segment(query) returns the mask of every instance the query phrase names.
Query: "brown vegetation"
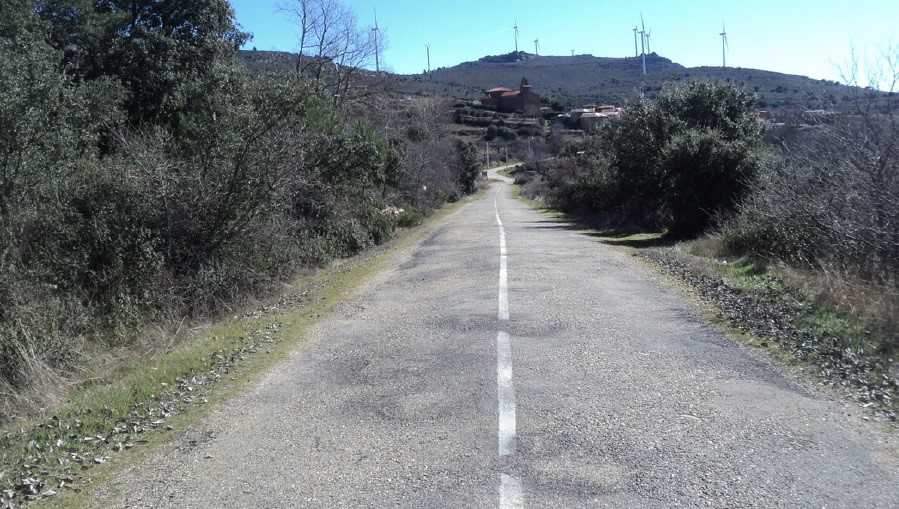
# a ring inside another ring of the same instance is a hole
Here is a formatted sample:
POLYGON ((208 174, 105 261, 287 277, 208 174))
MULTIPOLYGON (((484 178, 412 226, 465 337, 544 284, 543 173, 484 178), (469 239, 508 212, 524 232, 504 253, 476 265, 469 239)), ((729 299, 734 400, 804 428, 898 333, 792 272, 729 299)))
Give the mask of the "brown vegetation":
MULTIPOLYGON (((341 33, 324 45, 353 60, 337 79, 314 70, 286 75, 251 74, 236 61, 236 42, 243 41, 226 0, 204 0, 172 13, 158 2, 136 2, 128 8, 100 8, 93 2, 40 2, 16 0, 0 6, 0 118, 7 127, 0 138, 0 344, 0 422, 52 404, 73 384, 98 373, 93 357, 104 352, 139 355, 166 348, 138 331, 227 312, 247 299, 272 293, 299 271, 360 252, 389 238, 397 226, 411 224, 444 202, 475 191, 480 169, 470 146, 455 144, 445 133, 441 120, 445 106, 429 99, 366 99, 384 101, 379 108, 361 108, 346 91, 364 50, 349 48, 361 33, 346 15, 333 25, 341 33)), ((317 52, 318 61, 336 56, 330 49, 317 52)))

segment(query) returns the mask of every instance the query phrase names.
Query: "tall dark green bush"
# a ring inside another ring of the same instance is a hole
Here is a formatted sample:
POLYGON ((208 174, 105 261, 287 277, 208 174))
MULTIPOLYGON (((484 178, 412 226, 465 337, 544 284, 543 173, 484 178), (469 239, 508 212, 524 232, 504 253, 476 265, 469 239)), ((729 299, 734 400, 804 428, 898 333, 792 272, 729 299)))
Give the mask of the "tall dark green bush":
POLYGON ((227 0, 43 0, 34 4, 39 15, 50 23, 49 40, 57 50, 64 52, 64 61, 68 71, 82 79, 91 80, 105 76, 119 80, 129 92, 123 105, 133 122, 156 121, 174 122, 179 112, 191 109, 190 99, 177 92, 185 80, 201 78, 216 62, 233 57, 234 53, 249 37, 236 26, 232 7, 227 0))
POLYGON ((98 145, 106 132, 120 124, 117 100, 123 96, 117 85, 105 79, 77 83, 60 69, 61 53, 46 44, 46 25, 33 15, 33 2, 14 0, 0 4, 0 167, 0 386, 27 384, 30 369, 45 364, 61 366, 77 358, 79 338, 89 325, 88 310, 92 305, 81 298, 80 290, 68 293, 67 280, 55 277, 58 273, 42 261, 50 259, 59 264, 79 254, 53 249, 54 240, 41 225, 58 225, 65 217, 68 203, 73 193, 73 182, 98 162, 98 145))
POLYGON ((666 171, 662 201, 668 216, 666 220, 668 228, 675 235, 688 236, 703 232, 715 220, 717 214, 732 214, 740 200, 745 196, 756 177, 760 162, 755 144, 744 140, 725 140, 721 131, 713 129, 704 130, 691 129, 672 137, 662 154, 662 164, 666 171))
POLYGON ((161 317, 215 314, 249 296, 268 293, 299 269, 349 255, 391 238, 401 208, 418 215, 477 187, 480 166, 474 146, 455 146, 441 125, 442 105, 402 103, 401 108, 344 108, 296 75, 252 75, 235 60, 236 47, 246 37, 236 27, 227 0, 156 1, 12 0, 0 3, 0 373, 0 415, 8 393, 19 391, 47 370, 69 374, 86 353, 109 347, 129 348, 136 328, 161 317))
POLYGON ((755 116, 751 95, 727 85, 712 83, 691 83, 667 89, 655 102, 642 101, 627 107, 622 118, 604 127, 598 136, 563 157, 576 164, 558 164, 559 170, 545 172, 551 202, 560 207, 586 213, 601 212, 616 222, 651 228, 664 227, 674 236, 694 236, 715 224, 718 217, 733 213, 735 206, 746 193, 756 176, 763 152, 760 125, 755 116))
POLYGON ((473 144, 459 141, 456 145, 459 171, 459 180, 462 191, 467 194, 474 193, 477 189, 477 184, 480 177, 481 167, 481 163, 477 153, 477 149, 473 144))

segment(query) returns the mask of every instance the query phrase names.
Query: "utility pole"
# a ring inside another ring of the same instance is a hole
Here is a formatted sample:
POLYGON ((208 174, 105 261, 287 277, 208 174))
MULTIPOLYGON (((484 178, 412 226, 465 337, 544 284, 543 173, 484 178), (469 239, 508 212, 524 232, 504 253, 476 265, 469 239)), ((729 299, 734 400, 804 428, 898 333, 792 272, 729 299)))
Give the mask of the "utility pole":
POLYGON ((374 14, 374 20, 375 24, 373 29, 372 29, 374 37, 376 69, 377 74, 380 72, 379 57, 380 48, 379 37, 379 28, 377 18, 377 12, 375 7, 374 14))

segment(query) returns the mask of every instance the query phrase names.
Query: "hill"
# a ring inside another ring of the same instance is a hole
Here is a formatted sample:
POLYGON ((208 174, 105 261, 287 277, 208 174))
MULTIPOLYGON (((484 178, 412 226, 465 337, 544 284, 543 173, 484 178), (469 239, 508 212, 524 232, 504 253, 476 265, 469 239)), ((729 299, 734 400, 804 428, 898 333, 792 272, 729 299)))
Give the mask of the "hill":
MULTIPOLYGON (((648 75, 642 75, 642 58, 609 58, 590 55, 560 56, 541 56, 520 52, 486 57, 451 67, 434 70, 429 77, 423 74, 405 75, 388 74, 385 81, 390 89, 402 93, 443 95, 476 99, 484 90, 497 86, 515 87, 526 76, 537 92, 547 99, 568 106, 597 102, 604 103, 623 103, 639 95, 641 88, 646 95, 653 96, 667 83, 689 80, 722 80, 757 93, 760 108, 841 109, 841 105, 848 102, 851 88, 836 82, 749 68, 685 67, 655 53, 646 56, 648 75)), ((279 52, 243 51, 240 58, 252 69, 268 71, 288 71, 294 69, 295 55, 279 52)))
MULTIPOLYGON (((655 53, 646 56, 648 75, 642 75, 642 58, 608 58, 589 55, 561 56, 540 56, 524 53, 493 56, 447 68, 438 69, 431 74, 434 83, 483 89, 498 86, 514 87, 525 75, 533 87, 547 99, 565 104, 578 104, 594 102, 611 103, 622 103, 639 95, 640 90, 651 96, 658 92, 665 83, 699 79, 723 80, 752 91, 759 95, 760 107, 838 108, 840 103, 848 99, 849 88, 836 82, 755 69, 739 68, 702 67, 687 68, 655 53)), ((425 81, 424 76, 404 77, 415 81, 425 81)))

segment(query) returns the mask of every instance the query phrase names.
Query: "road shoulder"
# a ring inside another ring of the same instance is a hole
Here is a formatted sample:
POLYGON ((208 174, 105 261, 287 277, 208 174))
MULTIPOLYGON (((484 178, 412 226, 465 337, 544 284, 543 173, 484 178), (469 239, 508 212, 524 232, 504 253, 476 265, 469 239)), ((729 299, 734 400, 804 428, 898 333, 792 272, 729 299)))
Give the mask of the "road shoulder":
POLYGON ((38 430, 54 425, 77 431, 78 404, 95 399, 98 391, 107 399, 112 391, 126 396, 150 391, 146 397, 136 397, 128 418, 116 419, 107 431, 92 434, 89 450, 78 449, 77 453, 60 454, 61 464, 70 464, 72 471, 60 470, 47 477, 43 492, 52 487, 52 495, 32 498, 30 507, 96 507, 116 493, 112 481, 123 471, 137 467, 162 450, 202 438, 194 436, 194 426, 227 401, 244 393, 271 371, 308 346, 307 331, 340 304, 384 278, 390 268, 403 262, 417 246, 436 233, 450 217, 484 197, 486 193, 482 192, 439 209, 419 226, 399 231, 394 239, 354 257, 336 262, 327 267, 296 279, 281 295, 197 331, 195 337, 169 352, 129 367, 123 371, 120 379, 107 381, 104 387, 92 387, 74 394, 71 403, 65 405, 57 416, 35 424, 38 430))

